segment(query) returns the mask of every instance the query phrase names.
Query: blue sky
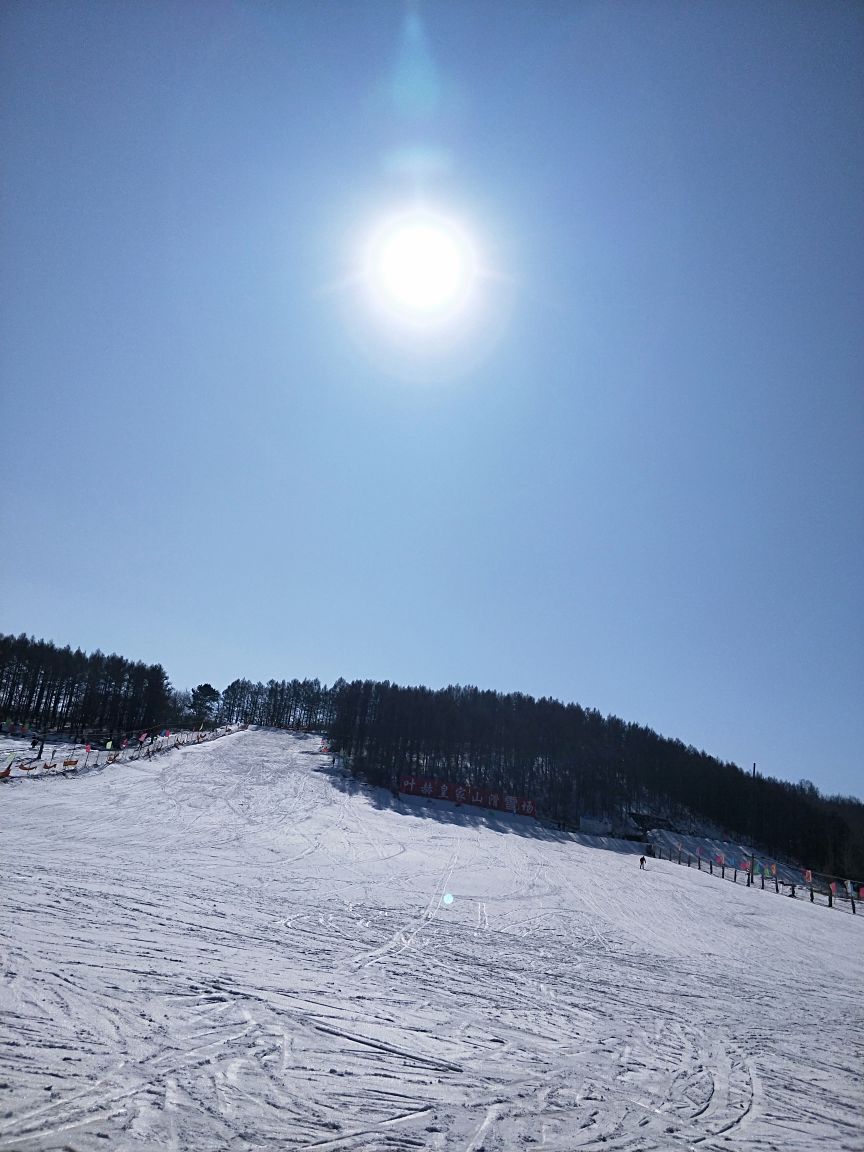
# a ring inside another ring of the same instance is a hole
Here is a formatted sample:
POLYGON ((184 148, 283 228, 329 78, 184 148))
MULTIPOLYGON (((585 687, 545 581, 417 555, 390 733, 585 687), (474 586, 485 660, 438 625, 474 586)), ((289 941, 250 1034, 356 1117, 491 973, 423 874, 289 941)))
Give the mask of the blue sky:
POLYGON ((819 2, 445 3, 126 3, 6 3, 0 16, 0 121, 4 154, 0 232, 2 419, 6 434, 2 629, 163 663, 177 686, 275 677, 372 678, 437 686, 458 682, 578 701, 767 773, 861 796, 864 735, 861 569, 864 562, 864 214, 864 6, 819 2), (378 223, 421 201, 469 231, 482 264, 474 311, 455 329, 420 334, 372 316, 357 252, 378 223))

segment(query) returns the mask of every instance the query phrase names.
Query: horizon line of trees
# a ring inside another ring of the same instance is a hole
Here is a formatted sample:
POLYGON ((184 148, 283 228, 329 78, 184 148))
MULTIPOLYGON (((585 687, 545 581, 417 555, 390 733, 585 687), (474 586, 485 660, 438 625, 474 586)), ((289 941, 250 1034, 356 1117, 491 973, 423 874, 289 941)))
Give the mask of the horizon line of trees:
POLYGON ((539 814, 564 825, 578 826, 581 817, 601 818, 622 826, 631 813, 646 813, 684 829, 707 821, 720 831, 827 874, 864 878, 864 805, 855 797, 823 796, 809 780, 794 784, 750 772, 646 728, 574 703, 456 685, 436 690, 368 680, 338 680, 329 688, 316 679, 257 682, 236 678, 221 692, 206 682, 189 691, 174 690, 163 667, 54 645, 47 641, 0 634, 0 719, 79 737, 86 732, 112 736, 137 730, 240 723, 324 732, 332 749, 354 774, 374 784, 394 788, 403 773, 426 775, 535 799, 539 814))
POLYGON ((327 733, 331 749, 344 759, 353 772, 378 785, 394 788, 403 772, 414 773, 532 798, 540 815, 577 828, 581 817, 599 817, 621 827, 636 813, 667 820, 681 830, 708 822, 719 832, 830 875, 864 879, 864 805, 855 797, 823 796, 810 781, 792 783, 750 772, 646 728, 574 703, 454 685, 438 690, 370 681, 336 682, 327 733))
POLYGON ((130 661, 116 654, 106 655, 99 651, 86 655, 81 649, 59 648, 49 641, 36 640, 23 634, 16 636, 0 634, 0 718, 6 722, 62 733, 78 738, 87 733, 106 733, 111 736, 164 726, 164 717, 172 715, 172 695, 167 673, 161 665, 130 661))

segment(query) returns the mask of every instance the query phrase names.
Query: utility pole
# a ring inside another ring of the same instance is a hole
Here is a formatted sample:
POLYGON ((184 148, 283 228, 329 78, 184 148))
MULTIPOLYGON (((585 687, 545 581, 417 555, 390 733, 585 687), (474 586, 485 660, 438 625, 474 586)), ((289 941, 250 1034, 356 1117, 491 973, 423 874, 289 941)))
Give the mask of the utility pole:
POLYGON ((751 809, 753 821, 752 828, 752 835, 754 851, 751 851, 750 858, 750 875, 748 883, 748 887, 753 883, 755 876, 755 814, 756 762, 754 762, 752 771, 753 791, 752 807, 751 809))

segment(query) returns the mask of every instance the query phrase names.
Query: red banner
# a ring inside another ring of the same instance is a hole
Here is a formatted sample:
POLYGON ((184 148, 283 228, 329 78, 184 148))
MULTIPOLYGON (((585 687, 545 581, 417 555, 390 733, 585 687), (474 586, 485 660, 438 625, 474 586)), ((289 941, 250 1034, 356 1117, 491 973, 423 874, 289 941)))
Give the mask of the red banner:
POLYGON ((496 790, 488 790, 467 785, 452 784, 438 779, 410 775, 400 777, 400 791, 406 794, 453 801, 458 804, 468 804, 521 815, 536 816, 536 807, 533 800, 523 797, 512 796, 496 790))

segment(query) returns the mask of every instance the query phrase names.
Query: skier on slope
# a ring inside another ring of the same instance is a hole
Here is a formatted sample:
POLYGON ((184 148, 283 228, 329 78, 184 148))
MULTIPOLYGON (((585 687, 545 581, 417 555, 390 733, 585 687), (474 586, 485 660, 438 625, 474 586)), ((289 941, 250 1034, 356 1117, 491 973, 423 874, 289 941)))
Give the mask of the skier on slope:
POLYGON ((643 870, 645 869, 646 861, 646 859, 644 855, 640 857, 640 869, 643 870))

